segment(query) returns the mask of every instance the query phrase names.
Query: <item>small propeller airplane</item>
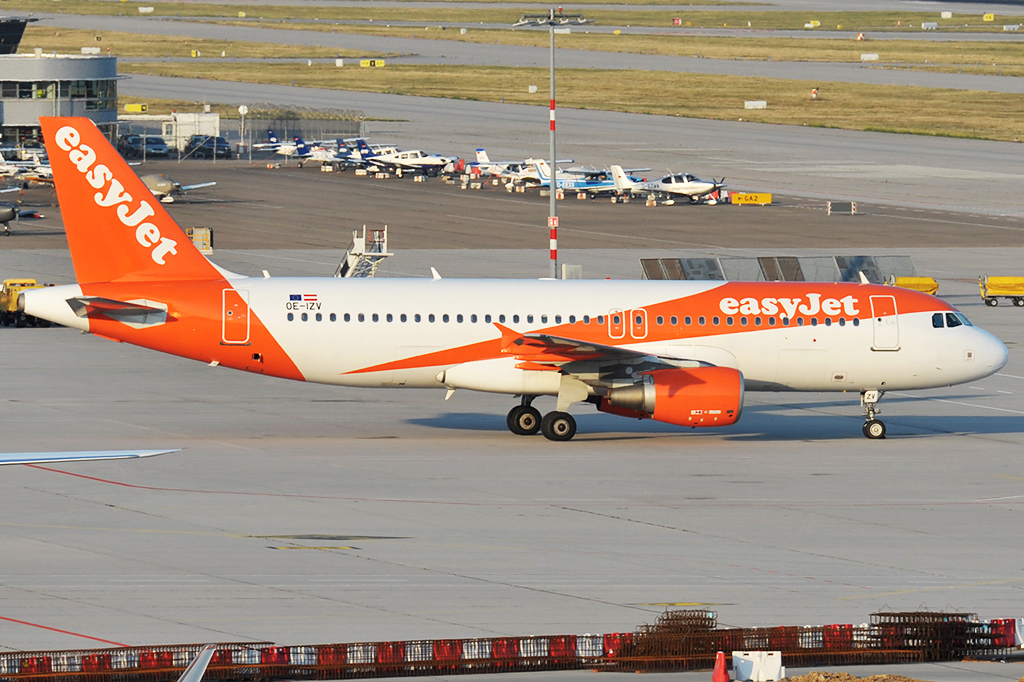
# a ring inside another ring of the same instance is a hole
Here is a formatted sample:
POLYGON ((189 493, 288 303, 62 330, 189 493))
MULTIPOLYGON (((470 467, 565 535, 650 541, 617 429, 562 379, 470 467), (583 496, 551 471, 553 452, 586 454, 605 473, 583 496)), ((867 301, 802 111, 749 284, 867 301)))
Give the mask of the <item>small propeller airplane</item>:
POLYGON ((213 186, 217 184, 216 182, 208 182, 189 185, 184 185, 163 174, 150 174, 141 176, 141 179, 146 186, 161 203, 172 203, 176 197, 182 197, 192 190, 213 186))
MULTIPOLYGON (((540 178, 532 163, 533 159, 526 159, 519 161, 492 161, 484 148, 478 148, 476 152, 477 162, 468 164, 468 168, 477 168, 480 175, 489 176, 494 176, 514 182, 533 183, 540 183, 540 178)), ((574 159, 559 159, 555 163, 573 163, 574 159)))
POLYGON ((621 167, 613 165, 611 168, 617 190, 621 193, 656 195, 670 198, 663 203, 675 202, 671 197, 687 197, 692 204, 704 200, 709 204, 718 203, 715 198, 705 198, 726 187, 724 183, 724 177, 720 180, 705 181, 693 175, 684 173, 670 173, 659 180, 647 182, 637 182, 632 178, 621 167))
MULTIPOLYGON (((559 169, 556 179, 556 189, 579 192, 587 192, 594 195, 613 194, 621 193, 614 178, 612 170, 587 169, 583 168, 571 168, 569 169, 559 169)), ((536 159, 529 160, 539 179, 538 184, 542 187, 551 187, 551 171, 547 161, 536 159)), ((627 176, 629 182, 638 183, 643 182, 638 178, 627 176)), ((649 169, 630 169, 623 173, 634 172, 641 172, 649 169)), ((622 170, 618 165, 613 167, 622 170)))
POLYGON ((440 174, 448 166, 458 161, 458 157, 446 157, 419 150, 400 150, 396 148, 385 150, 375 151, 363 140, 357 140, 357 149, 361 154, 361 160, 371 167, 390 172, 402 171, 435 176, 440 174))

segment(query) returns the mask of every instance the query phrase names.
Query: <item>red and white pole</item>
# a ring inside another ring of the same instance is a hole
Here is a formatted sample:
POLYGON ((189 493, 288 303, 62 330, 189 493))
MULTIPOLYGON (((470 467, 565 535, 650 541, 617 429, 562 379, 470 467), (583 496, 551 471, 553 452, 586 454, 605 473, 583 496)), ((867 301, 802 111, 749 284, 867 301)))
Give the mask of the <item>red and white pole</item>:
POLYGON ((555 85, 555 41, 554 37, 555 13, 553 8, 550 12, 549 30, 550 34, 550 153, 551 163, 550 206, 548 223, 550 230, 550 278, 558 279, 557 236, 558 219, 557 211, 556 123, 555 110, 556 106, 555 85))

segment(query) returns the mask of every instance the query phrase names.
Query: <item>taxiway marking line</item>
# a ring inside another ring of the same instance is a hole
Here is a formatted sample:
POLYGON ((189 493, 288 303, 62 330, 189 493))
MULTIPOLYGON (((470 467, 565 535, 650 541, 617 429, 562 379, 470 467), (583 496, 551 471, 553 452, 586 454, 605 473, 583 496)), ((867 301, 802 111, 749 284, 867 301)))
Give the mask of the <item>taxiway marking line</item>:
POLYGON ((171 488, 133 484, 55 469, 39 465, 26 464, 22 466, 71 476, 102 483, 128 488, 156 491, 201 494, 288 498, 338 500, 343 501, 385 502, 456 506, 486 506, 487 503, 405 499, 352 497, 287 493, 269 493, 263 492, 229 491, 171 488))
POLYGON ((883 593, 876 593, 869 595, 854 596, 838 598, 837 601, 841 601, 858 600, 868 598, 873 598, 923 592, 942 590, 957 589, 969 587, 1006 584, 1011 583, 1024 581, 1024 578, 1010 578, 1008 579, 968 583, 964 584, 951 585, 901 590, 883 593))
POLYGON ((25 625, 45 630, 73 636, 120 647, 128 647, 129 645, 113 641, 52 627, 30 622, 7 617, 0 616, 0 620, 18 624, 25 625))
POLYGON ((962 406, 967 406, 977 408, 1024 415, 1024 411, 982 405, 966 402, 944 399, 928 397, 918 396, 906 393, 893 391, 892 394, 921 400, 925 400, 962 406))

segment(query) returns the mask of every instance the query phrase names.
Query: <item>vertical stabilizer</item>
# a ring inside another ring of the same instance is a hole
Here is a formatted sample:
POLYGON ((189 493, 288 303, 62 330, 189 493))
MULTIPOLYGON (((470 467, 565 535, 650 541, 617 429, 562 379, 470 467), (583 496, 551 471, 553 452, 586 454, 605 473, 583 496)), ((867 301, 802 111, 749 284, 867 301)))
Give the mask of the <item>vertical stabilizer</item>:
POLYGON ((89 119, 76 117, 40 117, 41 124, 78 283, 142 280, 197 280, 220 278, 218 271, 198 250, 139 177, 89 119))

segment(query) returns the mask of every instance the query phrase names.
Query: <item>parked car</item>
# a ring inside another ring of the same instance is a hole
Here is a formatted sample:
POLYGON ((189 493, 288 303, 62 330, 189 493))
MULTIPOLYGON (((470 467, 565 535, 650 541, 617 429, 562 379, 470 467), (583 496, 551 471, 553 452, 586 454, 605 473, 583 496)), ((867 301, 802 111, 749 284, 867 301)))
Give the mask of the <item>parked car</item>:
POLYGON ((169 157, 169 149, 163 137, 153 135, 142 135, 132 134, 120 136, 117 142, 117 149, 124 157, 137 158, 143 157, 143 143, 145 146, 145 157, 169 157))
POLYGON ((116 146, 119 153, 125 157, 134 157, 141 156, 142 144, 142 140, 140 135, 123 135, 118 138, 116 146))
POLYGON ((223 137, 218 137, 202 135, 193 135, 189 140, 185 148, 185 156, 190 155, 196 158, 222 158, 229 159, 233 156, 230 146, 223 137))
POLYGON ((145 145, 145 155, 148 157, 169 157, 169 149, 167 143, 162 137, 154 135, 144 135, 145 145))

